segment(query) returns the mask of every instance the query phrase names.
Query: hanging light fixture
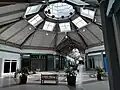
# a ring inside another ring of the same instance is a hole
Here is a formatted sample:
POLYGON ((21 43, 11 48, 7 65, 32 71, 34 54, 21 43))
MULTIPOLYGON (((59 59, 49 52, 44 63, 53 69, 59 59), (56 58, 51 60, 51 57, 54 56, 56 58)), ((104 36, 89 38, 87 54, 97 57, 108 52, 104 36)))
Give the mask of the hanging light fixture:
POLYGON ((51 14, 51 12, 49 8, 48 10, 48 14, 51 14))
POLYGON ((53 16, 52 14, 52 18, 55 18, 54 14, 53 16))
POLYGON ((64 18, 64 16, 61 16, 61 18, 64 18))

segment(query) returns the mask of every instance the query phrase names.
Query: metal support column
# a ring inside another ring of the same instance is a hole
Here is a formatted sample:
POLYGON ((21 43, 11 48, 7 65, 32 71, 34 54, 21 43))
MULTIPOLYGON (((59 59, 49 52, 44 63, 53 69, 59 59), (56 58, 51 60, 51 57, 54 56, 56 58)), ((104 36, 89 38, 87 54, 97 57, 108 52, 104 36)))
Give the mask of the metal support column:
POLYGON ((102 3, 101 1, 100 8, 102 23, 103 31, 104 41, 106 53, 108 62, 108 72, 109 80, 110 90, 120 90, 120 84, 119 86, 120 80, 120 68, 119 61, 119 57, 117 49, 118 48, 116 44, 115 32, 114 29, 112 17, 110 17, 106 16, 107 8, 108 4, 108 0, 104 0, 102 3))

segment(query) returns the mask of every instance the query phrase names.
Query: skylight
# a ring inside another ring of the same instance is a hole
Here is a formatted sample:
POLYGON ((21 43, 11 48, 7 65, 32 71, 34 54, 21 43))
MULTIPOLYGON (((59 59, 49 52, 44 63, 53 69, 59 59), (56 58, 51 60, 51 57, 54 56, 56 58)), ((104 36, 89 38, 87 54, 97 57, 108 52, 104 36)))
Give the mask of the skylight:
POLYGON ((66 0, 77 5, 88 5, 90 4, 83 2, 85 1, 77 0, 66 0))
POLYGON ((37 5, 33 6, 29 6, 26 11, 25 14, 25 15, 34 14, 32 13, 37 13, 40 9, 42 5, 37 5))
POLYGON ((65 23, 61 23, 59 24, 61 32, 66 32, 71 31, 70 24, 69 22, 65 23))
POLYGON ((81 28, 87 25, 87 23, 80 17, 76 18, 76 19, 72 21, 78 28, 81 28))
POLYGON ((90 9, 85 9, 81 8, 80 11, 81 11, 81 15, 82 15, 91 19, 94 19, 95 11, 89 10, 90 9))
POLYGON ((49 0, 49 2, 60 1, 58 0, 49 0))
POLYGON ((66 3, 58 2, 60 3, 55 3, 51 4, 45 8, 44 12, 47 17, 55 19, 64 19, 68 18, 73 15, 73 14, 75 10, 72 8, 74 7, 66 3))
POLYGON ((44 25, 43 30, 52 31, 53 31, 54 28, 56 24, 52 22, 46 21, 44 25))
POLYGON ((42 22, 43 20, 38 13, 37 15, 30 19, 28 22, 35 27, 36 26, 42 22))

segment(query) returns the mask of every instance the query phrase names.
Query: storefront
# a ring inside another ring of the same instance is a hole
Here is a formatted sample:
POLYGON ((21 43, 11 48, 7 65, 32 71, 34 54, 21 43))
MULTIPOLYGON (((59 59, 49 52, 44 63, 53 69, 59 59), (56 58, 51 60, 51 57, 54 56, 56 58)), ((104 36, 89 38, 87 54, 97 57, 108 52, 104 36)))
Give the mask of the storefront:
POLYGON ((64 69, 65 57, 59 55, 47 54, 30 54, 26 55, 28 54, 23 54, 22 57, 22 69, 24 67, 28 67, 30 71, 31 70, 34 70, 39 69, 41 71, 50 71, 59 70, 57 69, 62 70, 64 69))
POLYGON ((103 52, 89 53, 86 55, 86 69, 91 70, 96 68, 97 67, 104 68, 104 69, 107 73, 108 69, 107 60, 105 52, 103 50, 103 52))

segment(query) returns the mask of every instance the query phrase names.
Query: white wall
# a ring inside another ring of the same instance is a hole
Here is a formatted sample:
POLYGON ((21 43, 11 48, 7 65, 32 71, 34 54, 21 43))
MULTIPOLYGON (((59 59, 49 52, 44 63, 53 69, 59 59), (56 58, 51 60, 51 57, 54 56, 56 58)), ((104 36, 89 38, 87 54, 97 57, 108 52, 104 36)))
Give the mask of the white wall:
POLYGON ((85 49, 85 53, 96 51, 105 50, 104 45, 101 46, 93 47, 86 50, 85 49))
POLYGON ((19 68, 17 69, 21 68, 21 61, 20 54, 18 54, 22 51, 20 49, 12 47, 5 45, 0 44, 0 57, 2 61, 2 65, 1 63, 2 67, 1 73, 2 72, 1 74, 3 75, 4 69, 4 61, 7 60, 17 60, 17 64, 16 68, 19 68), (13 52, 19 52, 17 53, 11 53, 13 52), (7 52, 7 51, 11 51, 12 52, 7 52), (4 50, 6 51, 1 51, 4 50))
POLYGON ((19 68, 21 67, 21 63, 20 54, 10 53, 8 52, 4 52, 0 51, 0 59, 1 57, 3 61, 2 62, 2 75, 4 71, 4 61, 7 60, 17 60, 17 64, 16 68, 20 69, 19 68))
POLYGON ((1 59, 0 60, 2 60, 2 65, 1 63, 2 67, 1 73, 2 72, 1 74, 4 75, 3 71, 4 73, 4 61, 7 60, 17 60, 17 64, 16 68, 18 69, 21 68, 21 58, 20 53, 34 53, 47 54, 56 54, 56 52, 51 50, 39 50, 25 49, 21 50, 21 49, 9 46, 0 44, 0 57, 1 59))

